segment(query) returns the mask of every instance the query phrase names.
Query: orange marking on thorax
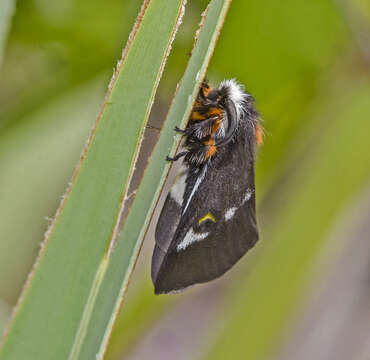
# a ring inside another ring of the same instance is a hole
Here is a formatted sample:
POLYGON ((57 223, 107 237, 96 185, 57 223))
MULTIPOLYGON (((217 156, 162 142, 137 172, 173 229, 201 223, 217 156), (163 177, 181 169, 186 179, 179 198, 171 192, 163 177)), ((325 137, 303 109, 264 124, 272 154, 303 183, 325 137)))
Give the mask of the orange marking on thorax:
POLYGON ((201 114, 195 111, 192 114, 191 119, 194 121, 199 121, 207 119, 206 114, 201 114))
POLYGON ((215 146, 215 142, 214 137, 213 139, 212 137, 204 141, 204 144, 208 146, 215 146))
POLYGON ((213 107, 212 108, 211 107, 207 113, 207 118, 216 116, 221 117, 222 113, 222 112, 221 108, 213 107))
POLYGON ((264 130, 262 126, 258 124, 257 123, 255 130, 255 135, 256 141, 258 145, 262 145, 264 140, 264 130))
POLYGON ((217 150, 216 146, 210 146, 208 150, 207 151, 206 156, 205 156, 207 159, 213 156, 217 151, 217 150))
POLYGON ((211 136, 213 137, 216 133, 219 128, 221 123, 221 119, 218 119, 214 124, 211 131, 211 136))
POLYGON ((216 107, 213 107, 209 109, 209 111, 203 114, 202 114, 197 111, 193 111, 191 117, 192 120, 195 121, 200 121, 205 120, 211 117, 216 117, 214 116, 221 117, 222 115, 222 111, 221 109, 216 107))
POLYGON ((204 140, 204 144, 209 147, 205 156, 207 159, 213 156, 217 151, 217 146, 216 148, 214 137, 213 139, 212 137, 205 141, 204 140))
POLYGON ((211 87, 207 85, 208 86, 203 86, 203 93, 207 98, 209 94, 214 89, 212 88, 211 87))

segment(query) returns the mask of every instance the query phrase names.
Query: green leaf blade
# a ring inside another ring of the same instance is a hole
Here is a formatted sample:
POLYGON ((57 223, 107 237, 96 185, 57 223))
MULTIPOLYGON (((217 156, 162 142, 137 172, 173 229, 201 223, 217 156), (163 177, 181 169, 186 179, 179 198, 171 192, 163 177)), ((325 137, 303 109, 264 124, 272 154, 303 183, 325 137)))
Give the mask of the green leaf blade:
POLYGON ((2 0, 0 4, 0 64, 1 66, 2 59, 7 37, 9 30, 12 16, 15 10, 15 1, 11 0, 2 0))
MULTIPOLYGON (((204 76, 230 3, 230 0, 216 0, 211 2, 192 55, 181 83, 175 97, 160 137, 148 165, 132 206, 127 217, 124 227, 111 257, 106 276, 102 285, 102 290, 97 299, 97 305, 94 310, 90 324, 91 329, 98 327, 107 327, 107 332, 98 352, 100 357, 105 353, 110 334, 129 282, 151 215, 161 191, 162 186, 166 178, 169 166, 165 159, 166 155, 174 152, 181 138, 177 136, 174 141, 174 133, 173 129, 175 125, 184 126, 192 108, 201 82, 204 76), (122 264, 129 264, 128 268, 122 264), (115 309, 112 316, 112 308, 115 309)), ((86 344, 86 349, 92 349, 94 345, 90 337, 90 344, 86 344)))
MULTIPOLYGON (((82 321, 89 321, 89 315, 85 318, 85 308, 91 299, 96 272, 114 238, 117 225, 143 132, 168 52, 182 14, 183 1, 179 0, 167 3, 157 0, 145 1, 137 23, 129 40, 130 47, 124 51, 124 59, 116 74, 101 114, 87 148, 83 156, 80 168, 75 172, 73 183, 65 199, 49 232, 50 238, 46 241, 34 272, 29 281, 17 309, 15 317, 6 337, 0 355, 0 359, 67 359, 75 343, 83 343, 84 339, 75 339, 85 332, 78 332, 82 321)), ((98 328, 88 336, 100 337, 104 329, 98 328)), ((79 351, 72 351, 74 358, 87 358, 79 351)))

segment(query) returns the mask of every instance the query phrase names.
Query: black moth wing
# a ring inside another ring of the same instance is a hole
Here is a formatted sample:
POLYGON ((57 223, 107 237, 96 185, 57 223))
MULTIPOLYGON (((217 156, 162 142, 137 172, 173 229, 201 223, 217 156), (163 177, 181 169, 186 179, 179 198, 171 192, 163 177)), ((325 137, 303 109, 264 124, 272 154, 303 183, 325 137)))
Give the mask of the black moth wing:
POLYGON ((226 145, 219 148, 216 157, 200 168, 191 167, 187 170, 186 185, 181 207, 179 199, 175 200, 173 191, 168 195, 157 225, 155 237, 156 241, 152 262, 152 278, 155 288, 155 293, 166 293, 183 289, 193 284, 207 282, 220 276, 233 266, 258 240, 258 233, 256 221, 255 200, 254 167, 255 149, 254 124, 248 121, 241 121, 233 140, 226 145), (197 180, 202 177, 202 181, 196 186, 197 180))

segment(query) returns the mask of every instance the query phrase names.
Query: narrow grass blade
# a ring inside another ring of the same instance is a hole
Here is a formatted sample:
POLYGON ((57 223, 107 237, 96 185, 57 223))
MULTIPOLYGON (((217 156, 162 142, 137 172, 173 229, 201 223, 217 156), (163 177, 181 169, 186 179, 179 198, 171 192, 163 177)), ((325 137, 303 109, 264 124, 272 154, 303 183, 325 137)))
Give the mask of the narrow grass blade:
MULTIPOLYGON (((206 72, 207 67, 214 49, 231 0, 212 0, 205 12, 200 30, 197 34, 197 40, 184 76, 175 96, 159 140, 152 155, 137 193, 124 225, 123 230, 112 254, 105 278, 102 285, 102 289, 97 297, 95 309, 89 325, 91 329, 103 327, 107 329, 103 342, 99 343, 91 337, 85 344, 84 353, 96 346, 98 357, 102 357, 106 350, 107 343, 124 295, 127 289, 129 280, 153 210, 166 177, 169 165, 165 160, 166 155, 173 154, 181 138, 177 136, 174 141, 174 125, 184 126, 189 116, 201 82, 206 72)), ((95 353, 91 352, 90 357, 95 353)))
POLYGON ((2 0, 0 4, 0 66, 1 64, 4 50, 6 42, 8 32, 9 32, 10 25, 12 16, 15 10, 15 1, 13 0, 2 0))
MULTIPOLYGON (((49 222, 44 216, 53 214, 59 202, 59 197, 69 180, 74 166, 78 160, 84 144, 104 98, 104 86, 103 75, 98 78, 51 101, 45 106, 33 112, 13 126, 1 131, 0 138, 0 188, 7 191, 0 191, 0 274, 11 274, 11 276, 0 276, 0 298, 10 304, 15 304, 40 247, 40 242, 49 222)), ((105 73, 104 79, 108 78, 105 73)))
POLYGON ((17 307, 13 321, 5 339, 0 355, 0 359, 8 360, 13 359, 92 359, 96 356, 82 352, 84 341, 92 338, 95 343, 106 329, 100 326, 87 331, 90 319, 105 271, 108 248, 116 239, 120 215, 123 210, 130 178, 132 174, 143 132, 168 52, 183 13, 183 0, 164 2, 160 0, 146 0, 123 53, 123 60, 119 65, 110 87, 101 115, 98 120, 74 176, 72 185, 68 190, 48 233, 40 255, 17 307))
POLYGON ((317 110, 316 136, 305 150, 294 173, 284 186, 280 183, 279 191, 282 206, 276 206, 277 220, 274 226, 262 234, 262 238, 259 245, 263 250, 244 285, 232 293, 230 303, 224 316, 228 321, 207 357, 213 360, 229 358, 246 358, 250 360, 267 359, 281 338, 285 328, 289 323, 304 290, 310 271, 327 240, 327 232, 346 206, 368 186, 370 178, 370 156, 368 144, 370 105, 368 100, 370 95, 370 83, 363 83, 355 88, 349 88, 347 83, 337 85, 339 90, 335 91, 330 105, 325 104, 317 110), (353 130, 354 122, 357 129, 353 130))

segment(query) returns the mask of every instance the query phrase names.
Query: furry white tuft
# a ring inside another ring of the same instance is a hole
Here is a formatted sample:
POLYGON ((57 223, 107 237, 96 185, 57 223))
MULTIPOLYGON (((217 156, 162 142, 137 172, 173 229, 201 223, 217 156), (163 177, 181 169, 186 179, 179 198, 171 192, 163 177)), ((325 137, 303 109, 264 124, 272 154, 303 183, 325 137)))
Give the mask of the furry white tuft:
POLYGON ((230 98, 233 102, 234 103, 237 110, 238 115, 238 119, 243 106, 244 101, 245 102, 249 95, 249 94, 245 93, 244 88, 241 84, 240 84, 234 79, 226 79, 221 82, 220 87, 221 88, 227 88, 230 98))

